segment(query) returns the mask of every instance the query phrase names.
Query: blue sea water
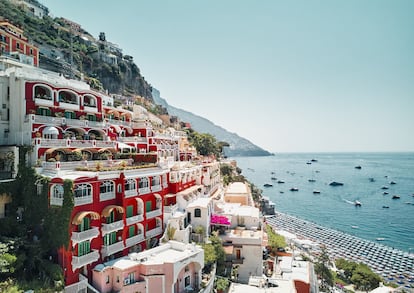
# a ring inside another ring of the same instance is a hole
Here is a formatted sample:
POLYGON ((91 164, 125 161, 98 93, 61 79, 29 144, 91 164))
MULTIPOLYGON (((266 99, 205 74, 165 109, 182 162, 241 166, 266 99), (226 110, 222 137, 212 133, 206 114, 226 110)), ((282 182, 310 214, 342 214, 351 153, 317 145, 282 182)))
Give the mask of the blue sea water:
POLYGON ((414 253, 414 153, 283 153, 268 157, 240 157, 234 158, 242 170, 242 174, 252 183, 263 190, 263 195, 269 197, 275 204, 276 210, 285 213, 368 240, 375 241, 379 238, 383 238, 382 244, 395 248, 414 253), (332 181, 342 182, 344 186, 329 186, 332 181), (362 202, 360 208, 354 205, 355 200, 362 202), (273 187, 263 187, 265 183, 273 184, 273 187), (399 195, 401 199, 392 199, 392 195, 399 195), (314 194, 313 190, 319 190, 321 194, 314 194), (298 188, 298 191, 290 191, 290 188, 298 188), (387 191, 381 188, 388 185, 387 191), (310 162, 312 158, 318 162, 310 162), (392 180, 397 184, 389 184, 392 180), (286 183, 276 183, 281 180, 286 183), (276 181, 270 177, 277 177, 276 181), (315 182, 308 181, 313 178, 315 182))

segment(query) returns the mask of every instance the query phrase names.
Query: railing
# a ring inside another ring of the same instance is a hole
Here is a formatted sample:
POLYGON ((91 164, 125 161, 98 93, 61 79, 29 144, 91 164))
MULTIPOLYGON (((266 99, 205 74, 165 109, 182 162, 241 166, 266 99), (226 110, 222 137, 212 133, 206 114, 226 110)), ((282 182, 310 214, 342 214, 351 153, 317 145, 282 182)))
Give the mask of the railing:
POLYGON ((103 128, 105 127, 105 122, 92 121, 88 121, 88 124, 90 127, 103 128))
POLYGON ((151 191, 153 192, 157 192, 162 190, 162 186, 159 184, 157 185, 151 186, 151 191))
POLYGON ((138 215, 137 215, 130 217, 126 218, 126 220, 127 226, 143 221, 144 218, 142 214, 138 215))
POLYGON ((168 206, 164 206, 164 211, 165 213, 169 213, 173 214, 174 212, 178 210, 178 205, 176 204, 168 206))
POLYGON ((126 190, 125 189, 124 194, 126 198, 128 197, 137 196, 138 194, 137 190, 136 189, 132 189, 130 190, 126 190))
POLYGON ((158 227, 156 228, 155 228, 151 230, 146 231, 146 237, 149 238, 159 235, 163 232, 162 227, 158 227))
POLYGON ((136 235, 132 237, 126 239, 126 247, 130 247, 141 242, 145 239, 143 233, 136 235))
POLYGON ((107 192, 105 193, 100 193, 100 201, 103 201, 113 199, 115 198, 115 192, 107 192))
POLYGON ((96 250, 94 250, 89 253, 85 255, 81 256, 73 256, 72 259, 72 267, 73 271, 81 267, 94 262, 98 260, 99 258, 99 252, 96 250))
POLYGON ((158 209, 148 212, 146 212, 146 219, 150 219, 161 215, 162 213, 162 209, 160 209, 162 208, 158 209))
POLYGON ((117 252, 122 251, 125 247, 122 240, 111 245, 106 246, 102 246, 101 253, 103 258, 104 257, 105 257, 113 254, 117 252))
POLYGON ((134 137, 129 136, 131 137, 120 137, 119 136, 118 141, 125 142, 141 142, 145 143, 147 142, 147 138, 146 137, 132 136, 134 137))
POLYGON ((50 205, 61 206, 63 205, 63 198, 56 198, 52 196, 51 198, 50 196, 50 205))
POLYGON ((150 188, 148 187, 142 187, 144 188, 140 188, 139 187, 138 192, 140 195, 150 193, 150 188))
POLYGON ((93 201, 93 197, 91 196, 86 196, 84 197, 75 197, 74 202, 75 206, 83 205, 92 203, 93 201))
POLYGON ((124 228, 124 225, 123 220, 121 220, 108 224, 102 224, 102 233, 103 235, 120 230, 124 228))
POLYGON ((98 236, 99 234, 99 228, 97 227, 90 227, 92 228, 85 231, 77 232, 72 232, 72 234, 71 239, 74 244, 88 240, 92 239, 98 236))

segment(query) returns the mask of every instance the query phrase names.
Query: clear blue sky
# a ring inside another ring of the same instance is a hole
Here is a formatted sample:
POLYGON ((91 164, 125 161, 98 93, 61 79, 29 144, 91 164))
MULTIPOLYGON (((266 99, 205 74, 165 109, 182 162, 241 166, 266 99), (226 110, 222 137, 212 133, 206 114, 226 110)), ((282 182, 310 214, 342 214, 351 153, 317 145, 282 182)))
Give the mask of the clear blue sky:
POLYGON ((302 1, 254 0, 184 0, 156 1, 40 0, 50 11, 53 16, 65 17, 81 24, 83 28, 97 38, 100 32, 105 32, 107 40, 119 44, 125 54, 132 55, 146 80, 159 90, 168 103, 206 118, 272 152, 376 151, 414 151, 414 0, 391 0, 302 1))

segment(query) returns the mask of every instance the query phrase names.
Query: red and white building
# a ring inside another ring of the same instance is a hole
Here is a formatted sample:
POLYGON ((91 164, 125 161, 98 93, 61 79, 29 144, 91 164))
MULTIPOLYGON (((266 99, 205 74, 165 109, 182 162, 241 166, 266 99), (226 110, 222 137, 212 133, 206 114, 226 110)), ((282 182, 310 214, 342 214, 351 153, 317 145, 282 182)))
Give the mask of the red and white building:
POLYGON ((33 151, 29 160, 39 174, 49 178, 48 192, 50 209, 62 206, 65 190, 65 182, 71 181, 74 204, 69 225, 70 240, 66 248, 62 247, 58 252, 59 262, 64 269, 65 285, 76 291, 92 280, 92 271, 98 264, 156 247, 164 233, 166 222, 163 215, 174 211, 180 203, 188 225, 191 221, 191 215, 185 213, 186 205, 199 196, 207 197, 219 189, 218 164, 211 161, 194 163, 188 160, 196 155, 188 146, 181 148, 186 138, 184 133, 173 129, 153 127, 149 119, 132 119, 137 116, 130 110, 105 106, 110 97, 90 89, 89 85, 79 81, 69 80, 58 74, 22 65, 21 67, 3 66, 6 70, 0 71, 0 98, 4 108, 0 110, 0 145, 33 145, 33 151))

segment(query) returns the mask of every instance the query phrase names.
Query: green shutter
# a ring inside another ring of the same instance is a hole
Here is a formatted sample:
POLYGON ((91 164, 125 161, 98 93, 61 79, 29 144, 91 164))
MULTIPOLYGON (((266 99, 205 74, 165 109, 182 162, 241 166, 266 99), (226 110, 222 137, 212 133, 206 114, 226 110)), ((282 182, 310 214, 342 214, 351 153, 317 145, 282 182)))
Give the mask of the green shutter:
POLYGON ((133 207, 134 206, 130 205, 128 207, 127 205, 126 217, 128 218, 133 216, 133 207))
POLYGON ((129 236, 127 237, 131 237, 135 236, 135 227, 134 226, 130 226, 129 229, 129 236))
POLYGON ((152 202, 151 201, 147 201, 146 204, 146 212, 148 212, 152 211, 152 202))

